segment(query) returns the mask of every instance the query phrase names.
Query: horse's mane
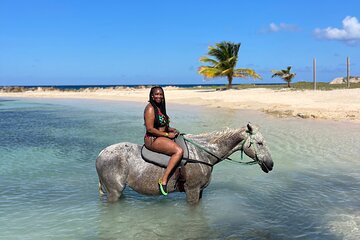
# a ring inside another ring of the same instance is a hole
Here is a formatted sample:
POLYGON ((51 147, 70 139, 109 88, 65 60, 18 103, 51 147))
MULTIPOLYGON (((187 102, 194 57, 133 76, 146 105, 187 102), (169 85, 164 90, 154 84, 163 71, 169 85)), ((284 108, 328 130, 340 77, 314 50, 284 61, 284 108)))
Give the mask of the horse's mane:
POLYGON ((206 140, 211 144, 216 144, 222 142, 227 139, 231 138, 235 135, 240 133, 241 132, 246 130, 244 128, 236 129, 229 128, 225 128, 225 129, 220 130, 207 133, 203 133, 194 135, 189 135, 192 137, 190 138, 201 140, 206 140))

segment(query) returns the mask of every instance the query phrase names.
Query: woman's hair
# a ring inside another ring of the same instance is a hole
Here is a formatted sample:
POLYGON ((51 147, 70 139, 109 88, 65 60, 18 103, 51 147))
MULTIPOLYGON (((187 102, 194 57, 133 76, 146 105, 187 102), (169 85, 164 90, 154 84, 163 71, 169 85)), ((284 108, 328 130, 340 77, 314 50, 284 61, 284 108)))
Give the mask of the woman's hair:
MULTIPOLYGON (((151 105, 152 105, 154 109, 155 115, 154 127, 157 128, 160 126, 158 114, 158 110, 156 109, 159 108, 160 109, 161 113, 165 115, 167 119, 167 123, 168 121, 168 116, 166 112, 166 107, 165 96, 163 88, 159 86, 155 86, 151 88, 149 95, 149 101, 151 105), (156 103, 153 98, 153 95, 156 89, 160 89, 162 91, 163 95, 163 99, 161 103, 159 104, 156 103)), ((167 127, 168 129, 168 126, 167 127)))

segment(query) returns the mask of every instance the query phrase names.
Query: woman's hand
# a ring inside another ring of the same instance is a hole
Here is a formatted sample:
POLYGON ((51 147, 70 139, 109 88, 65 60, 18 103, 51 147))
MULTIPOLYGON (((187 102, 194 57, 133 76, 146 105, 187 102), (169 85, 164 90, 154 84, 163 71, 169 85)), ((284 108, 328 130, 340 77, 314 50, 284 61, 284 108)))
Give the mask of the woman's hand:
POLYGON ((172 139, 176 138, 177 134, 176 132, 169 132, 167 137, 171 139, 172 139))
POLYGON ((169 128, 169 131, 175 133, 176 136, 180 134, 180 133, 177 129, 173 128, 169 128))

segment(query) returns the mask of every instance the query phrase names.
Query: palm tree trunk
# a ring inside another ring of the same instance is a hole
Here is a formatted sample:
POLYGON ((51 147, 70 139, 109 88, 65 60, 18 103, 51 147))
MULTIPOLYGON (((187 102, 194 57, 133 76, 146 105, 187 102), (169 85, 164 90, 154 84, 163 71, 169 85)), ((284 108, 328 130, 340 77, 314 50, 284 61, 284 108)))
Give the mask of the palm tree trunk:
POLYGON ((228 87, 226 88, 231 89, 232 87, 232 83, 233 77, 228 75, 227 77, 228 79, 228 87))
POLYGON ((290 81, 287 82, 288 88, 290 88, 290 81))

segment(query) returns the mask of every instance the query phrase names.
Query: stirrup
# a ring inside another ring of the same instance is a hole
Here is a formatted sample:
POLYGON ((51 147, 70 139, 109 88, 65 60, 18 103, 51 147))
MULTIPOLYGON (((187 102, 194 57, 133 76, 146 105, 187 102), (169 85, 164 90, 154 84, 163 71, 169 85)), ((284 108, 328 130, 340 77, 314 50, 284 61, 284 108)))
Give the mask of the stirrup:
POLYGON ((163 185, 162 183, 162 179, 159 179, 158 183, 159 185, 160 191, 162 195, 167 196, 168 194, 167 189, 167 185, 163 185))

